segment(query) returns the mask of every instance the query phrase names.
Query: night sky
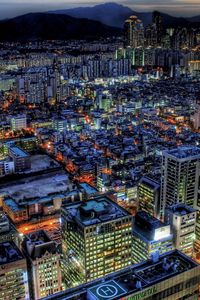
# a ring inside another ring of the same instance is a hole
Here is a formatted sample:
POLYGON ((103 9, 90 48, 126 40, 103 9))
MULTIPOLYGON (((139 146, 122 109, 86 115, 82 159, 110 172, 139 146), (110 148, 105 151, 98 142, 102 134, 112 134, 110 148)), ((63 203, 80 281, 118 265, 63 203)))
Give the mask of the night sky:
POLYGON ((106 0, 47 0, 10 0, 0 0, 0 18, 2 19, 11 17, 19 15, 24 13, 31 12, 35 12, 69 8, 81 6, 91 6, 102 3, 109 2, 116 2, 130 7, 134 10, 139 11, 151 11, 155 9, 174 15, 181 16, 191 16, 200 14, 200 0, 137 0, 118 0, 114 1, 106 0))

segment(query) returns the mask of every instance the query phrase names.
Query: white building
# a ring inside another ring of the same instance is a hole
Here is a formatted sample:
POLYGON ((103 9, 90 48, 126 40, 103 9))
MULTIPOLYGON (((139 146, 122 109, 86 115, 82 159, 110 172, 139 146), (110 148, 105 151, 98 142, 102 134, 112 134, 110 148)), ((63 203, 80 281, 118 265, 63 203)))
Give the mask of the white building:
POLYGON ((10 121, 11 123, 11 129, 14 131, 24 129, 28 128, 27 127, 27 120, 26 115, 17 115, 19 116, 15 116, 11 117, 10 121))
POLYGON ((178 204, 170 207, 166 209, 165 214, 165 221, 170 224, 171 228, 171 230, 173 233, 173 238, 174 248, 179 250, 189 256, 193 256, 193 249, 195 237, 196 212, 196 210, 191 207, 184 204, 178 204))
POLYGON ((14 161, 8 158, 9 159, 0 160, 0 177, 3 176, 10 174, 13 174, 15 170, 14 161))

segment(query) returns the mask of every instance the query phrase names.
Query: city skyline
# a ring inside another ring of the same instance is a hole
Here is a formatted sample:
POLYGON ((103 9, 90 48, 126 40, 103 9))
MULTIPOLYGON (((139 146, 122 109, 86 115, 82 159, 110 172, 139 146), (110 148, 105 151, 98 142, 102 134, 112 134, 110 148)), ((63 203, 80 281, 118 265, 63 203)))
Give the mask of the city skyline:
POLYGON ((0 1, 0 19, 12 18, 13 17, 31 12, 42 12, 54 10, 64 9, 68 9, 78 7, 94 6, 99 4, 108 3, 116 3, 121 4, 128 7, 137 12, 150 12, 156 9, 162 12, 170 14, 174 16, 181 16, 186 17, 195 16, 200 14, 200 4, 198 0, 191 0, 193 1, 185 0, 171 0, 166 4, 159 0, 135 0, 134 2, 131 0, 124 0, 120 1, 118 0, 114 1, 106 0, 77 0, 73 1, 69 0, 61 0, 57 1, 49 0, 44 0, 42 3, 38 0, 34 1, 12 0, 8 2, 4 1, 0 1))
POLYGON ((165 5, 159 0, 124 0, 115 2, 96 0, 57 0, 30 1, 26 0, 0 0, 0 38, 0 300, 140 300, 181 300, 185 299, 200 300, 200 22, 199 1, 171 0, 165 5), (16 18, 7 18, 18 14, 16 18))

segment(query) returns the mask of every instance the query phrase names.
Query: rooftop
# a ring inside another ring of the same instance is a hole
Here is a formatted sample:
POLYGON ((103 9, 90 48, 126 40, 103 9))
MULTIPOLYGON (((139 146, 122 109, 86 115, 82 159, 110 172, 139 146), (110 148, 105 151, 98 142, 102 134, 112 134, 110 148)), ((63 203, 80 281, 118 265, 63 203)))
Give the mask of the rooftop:
POLYGON ((24 259, 24 257, 20 250, 19 249, 15 244, 15 243, 11 241, 7 241, 7 242, 0 243, 0 265, 3 265, 9 263, 14 262, 18 260, 24 259))
POLYGON ((7 198, 9 199, 5 199, 4 201, 7 206, 14 212, 18 212, 18 211, 26 209, 24 207, 24 206, 17 205, 19 204, 15 202, 12 198, 7 198))
POLYGON ((156 284, 163 281, 176 276, 187 271, 198 267, 198 264, 177 250, 173 250, 161 256, 155 261, 149 260, 145 262, 140 264, 134 265, 122 271, 106 276, 103 280, 99 279, 87 284, 85 284, 76 288, 68 290, 45 298, 47 300, 70 300, 74 299, 75 295, 80 297, 78 298, 82 300, 87 300, 89 294, 91 299, 101 300, 105 299, 103 291, 104 289, 108 291, 108 288, 112 295, 106 298, 110 300, 115 300, 122 299, 122 297, 126 297, 129 295, 134 295, 145 289, 146 292, 150 286, 151 287, 156 284), (116 292, 112 294, 112 291, 116 292))
POLYGON ((163 151, 163 154, 166 154, 166 156, 170 156, 179 159, 196 158, 200 158, 200 148, 198 147, 183 146, 171 150, 167 150, 163 151))
POLYGON ((46 170, 55 168, 59 168, 60 166, 58 162, 57 162, 47 155, 31 155, 30 159, 31 163, 31 170, 28 172, 37 172, 42 170, 46 170))
POLYGON ((70 183, 67 175, 63 170, 53 171, 54 172, 45 173, 39 176, 29 176, 24 179, 15 180, 15 181, 4 184, 5 183, 0 184, 0 194, 3 194, 18 201, 22 199, 32 199, 38 197, 38 198, 45 197, 50 194, 61 193, 66 191, 70 187, 70 183))
POLYGON ((147 242, 158 241, 158 240, 167 239, 171 240, 172 236, 170 232, 170 226, 167 224, 160 221, 144 211, 139 211, 136 215, 134 221, 133 231, 133 235, 140 236, 140 238, 141 238, 147 242))
POLYGON ((74 204, 65 206, 62 210, 66 211, 69 219, 74 220, 79 223, 83 226, 90 226, 96 224, 105 222, 131 215, 126 211, 126 210, 119 206, 117 204, 106 197, 101 197, 90 200, 86 202, 85 203, 81 202, 74 204))
POLYGON ((86 183, 80 183, 80 186, 84 189, 87 194, 95 194, 99 191, 90 185, 86 183))
POLYGON ((157 182, 151 178, 150 178, 146 176, 145 176, 140 180, 140 184, 143 184, 149 188, 152 189, 156 190, 160 187, 159 182, 157 182))
POLYGON ((51 240, 45 231, 41 230, 39 231, 33 232, 27 235, 26 235, 25 239, 23 243, 24 247, 25 248, 28 255, 33 259, 39 258, 43 256, 46 252, 53 253, 57 252, 56 251, 56 247, 55 242, 51 240))
POLYGON ((139 211, 136 215, 135 219, 139 224, 139 222, 143 223, 143 227, 145 228, 147 226, 149 230, 159 228, 164 226, 167 225, 156 218, 152 216, 148 213, 144 211, 139 211))
POLYGON ((187 214, 194 213, 196 212, 196 210, 190 206, 188 206, 184 204, 180 203, 181 204, 177 204, 170 206, 172 207, 167 208, 167 210, 169 210, 173 212, 175 214, 179 216, 183 216, 187 214))
POLYGON ((13 146, 11 147, 10 148, 11 152, 17 157, 28 157, 29 155, 21 149, 18 147, 13 146))

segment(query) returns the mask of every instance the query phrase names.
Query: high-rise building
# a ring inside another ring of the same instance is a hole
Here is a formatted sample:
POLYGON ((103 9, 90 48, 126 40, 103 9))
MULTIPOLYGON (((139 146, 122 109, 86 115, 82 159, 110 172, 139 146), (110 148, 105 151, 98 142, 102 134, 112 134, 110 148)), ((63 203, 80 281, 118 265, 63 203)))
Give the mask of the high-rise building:
POLYGON ((81 202, 69 205, 62 208, 62 242, 63 260, 62 265, 65 282, 67 286, 75 286, 101 277, 124 268, 130 266, 131 262, 132 225, 132 216, 128 212, 106 197, 99 197, 88 201, 85 203, 81 202))
POLYGON ((172 235, 170 231, 170 225, 164 223, 147 213, 143 211, 139 211, 135 217, 133 229, 132 255, 132 259, 133 263, 138 263, 149 259, 155 255, 159 255, 172 250, 173 248, 172 235))
POLYGON ((11 300, 11 299, 15 300, 19 299, 28 300, 30 299, 29 294, 28 286, 27 269, 26 259, 19 249, 13 241, 6 241, 0 244, 0 299, 3 300, 11 300))
POLYGON ((139 210, 145 211, 151 215, 157 217, 159 212, 160 192, 160 182, 155 179, 147 176, 143 176, 138 185, 138 198, 139 210))
POLYGON ((153 24, 155 24, 156 29, 157 41, 157 45, 161 45, 162 38, 163 32, 163 17, 160 12, 156 11, 154 11, 152 16, 152 20, 153 24))
POLYGON ((199 187, 200 165, 200 148, 196 147, 187 147, 183 146, 178 148, 170 150, 163 151, 162 164, 161 189, 160 214, 163 218, 165 213, 165 208, 178 203, 183 203, 192 207, 197 210, 196 226, 196 232, 195 249, 196 254, 200 252, 200 196, 199 187))
POLYGON ((157 45, 157 33, 156 24, 154 24, 147 26, 145 29, 145 46, 147 47, 151 46, 152 47, 156 47, 157 45))
POLYGON ((195 237, 196 212, 196 210, 191 207, 184 204, 175 204, 170 207, 166 208, 165 215, 165 219, 166 223, 170 224, 171 228, 171 232, 173 232, 173 240, 174 248, 179 250, 186 254, 186 255, 191 256, 193 255, 193 249, 195 237))
POLYGON ((125 22, 124 26, 125 40, 125 45, 133 48, 142 47, 144 46, 144 27, 142 21, 136 16, 130 16, 125 22))
POLYGON ((34 232, 26 236, 23 242, 23 248, 28 260, 28 274, 30 290, 31 299, 37 300, 44 297, 60 291, 62 290, 62 284, 60 262, 60 254, 57 248, 56 242, 51 240, 45 232, 41 230, 42 231, 34 232))
POLYGON ((162 163, 161 186, 161 199, 160 212, 161 216, 164 216, 164 212, 166 207, 174 204, 181 203, 194 207, 198 206, 197 200, 199 179, 200 165, 200 148, 196 147, 189 147, 184 146, 169 150, 163 151, 162 158, 162 163))

